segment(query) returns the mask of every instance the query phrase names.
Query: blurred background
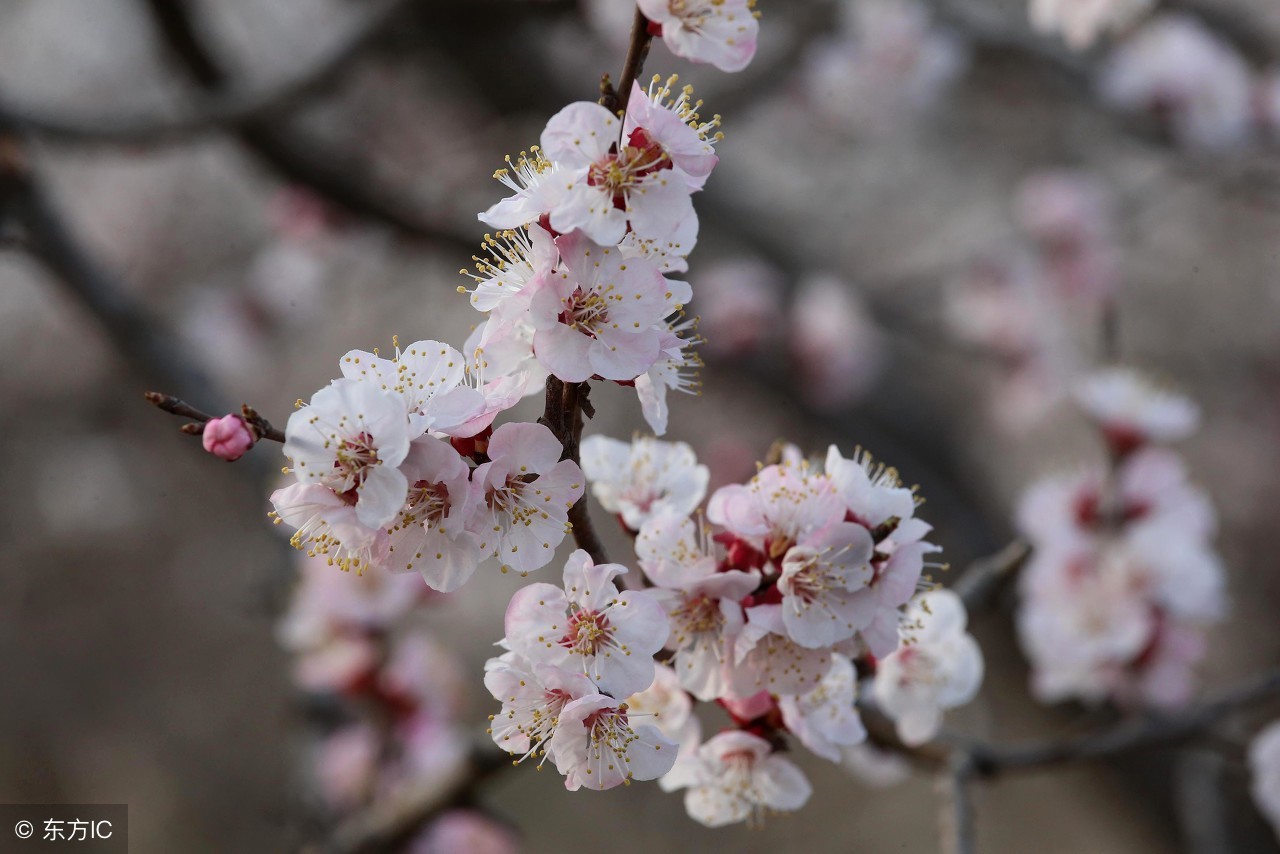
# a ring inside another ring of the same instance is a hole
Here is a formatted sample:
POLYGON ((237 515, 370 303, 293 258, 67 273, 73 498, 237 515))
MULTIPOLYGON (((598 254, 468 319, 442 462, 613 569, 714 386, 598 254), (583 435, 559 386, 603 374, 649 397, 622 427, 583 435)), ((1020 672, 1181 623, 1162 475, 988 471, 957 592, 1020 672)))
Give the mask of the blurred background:
MULTIPOLYGON (((479 318, 456 290, 484 231, 476 216, 504 193, 490 177, 503 158, 535 143, 547 118, 568 101, 595 98, 601 72, 618 72, 634 7, 626 0, 399 0, 6 0, 0 8, 0 436, 0 561, 0 801, 130 803, 133 851, 282 851, 315 842, 323 826, 309 790, 309 718, 275 634, 297 561, 265 516, 279 458, 270 446, 229 467, 141 400, 154 387, 216 412, 247 400, 276 423, 332 376, 345 351, 433 337, 459 346, 479 318)), ((753 65, 737 76, 684 64, 656 42, 645 73, 679 73, 724 120, 720 167, 696 202, 703 227, 689 273, 705 343, 701 398, 675 397, 669 438, 691 442, 717 485, 748 477, 776 438, 813 450, 863 445, 919 486, 953 573, 1010 541, 1015 500, 1036 476, 1099 461, 1103 452, 1064 395, 1073 379, 1098 361, 1100 303, 1115 299, 1121 357, 1185 390, 1204 407, 1203 430, 1181 450, 1222 517, 1217 541, 1229 567, 1232 616, 1211 635, 1205 691, 1276 664, 1280 487, 1280 6, 1270 0, 1206 0, 1159 4, 1199 46, 1138 44, 1144 25, 1078 55, 1029 28, 1024 0, 762 0, 761 44, 753 65)), ((603 844, 614 850, 935 851, 934 780, 921 774, 886 789, 808 757, 816 795, 802 812, 755 829, 704 830, 654 786, 569 795, 556 776, 521 768, 482 788, 479 802, 518 827, 529 852, 603 844)), ((981 851, 1195 851, 1178 749, 986 784, 978 802, 981 851)), ((1006 595, 974 624, 989 665, 982 696, 952 724, 1000 742, 1070 732, 1105 713, 1037 706, 1029 697, 1006 595)), ((478 678, 517 580, 482 570, 473 584, 421 617, 461 660, 460 725, 478 733, 492 706, 478 678)), ((1216 772, 1234 850, 1280 850, 1245 796, 1244 733, 1224 733, 1228 763, 1216 772)), ((643 427, 634 393, 600 386, 588 431, 624 438, 643 427)), ((537 418, 537 398, 513 415, 537 418)))

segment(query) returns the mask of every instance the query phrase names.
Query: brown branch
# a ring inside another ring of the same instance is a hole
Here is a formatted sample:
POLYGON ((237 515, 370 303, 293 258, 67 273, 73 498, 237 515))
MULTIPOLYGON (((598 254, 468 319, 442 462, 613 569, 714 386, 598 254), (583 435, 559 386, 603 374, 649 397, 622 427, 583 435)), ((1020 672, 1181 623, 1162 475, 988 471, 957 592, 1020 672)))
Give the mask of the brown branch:
MULTIPOLYGON (((202 427, 205 423, 218 417, 197 409, 179 398, 159 392, 149 391, 144 394, 146 400, 162 410, 181 417, 191 419, 193 423, 184 425, 184 431, 197 436, 201 430, 186 429, 194 426, 202 427)), ((253 431, 257 441, 266 440, 282 443, 286 441, 285 433, 274 426, 246 403, 241 408, 241 416, 253 431)))
POLYGON ((1031 546, 1021 540, 1015 540, 995 554, 972 562, 950 588, 961 597, 968 611, 972 612, 987 606, 1007 581, 1014 577, 1030 557, 1032 552, 1031 546))
POLYGON ((91 118, 45 115, 0 102, 0 124, 31 133, 51 142, 68 144, 153 145, 178 143, 206 133, 248 127, 262 120, 290 112, 336 81, 343 71, 376 40, 413 0, 388 0, 382 3, 337 44, 307 68, 268 89, 241 85, 219 91, 213 91, 188 106, 178 116, 119 116, 111 114, 91 118))
MULTIPOLYGON (((305 186, 340 210, 384 225, 406 238, 458 244, 447 228, 423 215, 385 187, 376 186, 366 172, 325 150, 316 141, 291 132, 273 121, 257 118, 235 127, 234 132, 245 148, 261 163, 288 182, 305 186)), ((204 42, 186 0, 146 0, 145 4, 172 54, 196 83, 209 92, 227 89, 230 77, 217 56, 204 42)))
POLYGON ((974 827, 974 809, 972 799, 972 784, 976 769, 973 757, 963 749, 953 752, 945 772, 939 779, 939 784, 943 789, 945 808, 941 816, 942 850, 945 854, 975 854, 976 850, 974 827))
POLYGON ((1201 734, 1229 715, 1251 704, 1280 696, 1280 671, 1274 671, 1226 691, 1218 697, 1172 715, 1146 717, 1122 722, 1108 729, 1075 738, 1016 746, 1002 746, 960 739, 956 743, 972 755, 980 775, 989 776, 1012 770, 1040 770, 1072 762, 1102 759, 1144 748, 1175 743, 1201 734))

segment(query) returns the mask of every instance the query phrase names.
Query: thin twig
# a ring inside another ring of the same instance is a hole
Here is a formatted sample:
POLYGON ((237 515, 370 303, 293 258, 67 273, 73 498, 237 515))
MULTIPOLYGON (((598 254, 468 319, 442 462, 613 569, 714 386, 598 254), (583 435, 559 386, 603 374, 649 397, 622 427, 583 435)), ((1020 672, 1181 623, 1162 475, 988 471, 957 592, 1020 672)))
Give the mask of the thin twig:
MULTIPOLYGON (((448 229, 415 210, 387 188, 378 186, 362 170, 326 151, 314 139, 307 139, 267 119, 253 119, 234 128, 236 135, 245 147, 265 166, 288 182, 306 186, 338 209, 383 224, 406 238, 454 244, 459 243, 448 229)), ((210 92, 228 88, 230 78, 216 54, 206 45, 193 19, 187 0, 146 0, 145 4, 170 51, 197 84, 210 92)))
POLYGON ((968 611, 972 612, 987 606, 1007 581, 1017 573, 1030 557, 1032 548, 1022 540, 1015 540, 995 554, 972 562, 958 579, 951 589, 961 597, 968 611))
POLYGON ((947 786, 944 795, 945 808, 941 816, 943 850, 944 854, 975 854, 974 812, 971 789, 976 770, 973 757, 962 748, 953 752, 945 774, 940 779, 940 784, 947 786))
POLYGON ((1251 704, 1280 696, 1280 671, 1274 671, 1225 691, 1216 698, 1175 714, 1140 718, 1122 722, 1108 729, 1074 738, 1017 746, 1004 746, 960 739, 954 741, 972 754, 979 773, 989 775, 1015 770, 1040 770, 1066 763, 1106 758, 1144 748, 1174 743, 1199 735, 1229 715, 1251 704))
POLYGON ((151 145, 180 143, 200 134, 250 126, 260 121, 289 113, 333 83, 348 66, 395 21, 401 11, 416 0, 388 0, 381 4, 336 45, 308 67, 281 83, 265 88, 242 85, 208 94, 188 106, 178 116, 120 116, 113 114, 91 118, 45 115, 0 102, 0 124, 31 133, 51 142, 68 144, 151 145))
MULTIPOLYGON (((181 417, 192 419, 195 424, 201 425, 218 417, 202 411, 180 399, 164 393, 150 391, 145 393, 144 397, 159 409, 181 417)), ((257 440, 267 440, 282 443, 286 440, 285 433, 272 425, 253 408, 246 404, 241 407, 241 414, 246 423, 253 429, 257 440)), ((197 433, 195 430, 186 432, 197 433)))

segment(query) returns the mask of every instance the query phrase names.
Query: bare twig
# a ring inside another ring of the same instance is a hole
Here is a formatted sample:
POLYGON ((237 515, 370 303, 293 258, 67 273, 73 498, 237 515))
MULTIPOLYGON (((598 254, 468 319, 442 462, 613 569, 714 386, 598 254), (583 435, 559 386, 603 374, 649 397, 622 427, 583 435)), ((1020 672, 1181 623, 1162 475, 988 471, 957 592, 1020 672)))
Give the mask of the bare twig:
MULTIPOLYGON (((146 392, 144 396, 147 400, 158 408, 172 414, 191 419, 194 424, 201 427, 207 422, 219 417, 199 410, 182 400, 173 396, 157 392, 146 392)), ((246 404, 241 407, 241 416, 254 432, 257 440, 266 440, 283 443, 286 438, 284 432, 276 428, 253 408, 246 404)), ((198 430, 183 431, 198 434, 198 430)), ((183 427, 194 426, 189 424, 183 427)))
POLYGON ((158 385, 182 388, 193 397, 216 407, 220 398, 206 374, 189 359, 140 301, 131 296, 130 290, 94 259, 73 233, 35 171, 27 150, 15 136, 0 134, 0 219, 10 219, 25 232, 25 247, 51 274, 64 283, 69 293, 99 322, 115 347, 139 375, 158 385))
POLYGON ((1106 758, 1144 748, 1175 743, 1201 734, 1229 715, 1251 704, 1280 696, 1280 671, 1273 671, 1228 690, 1217 697, 1176 714, 1132 719, 1101 731, 1074 738, 1017 746, 1001 746, 960 739, 955 742, 971 752, 980 774, 991 775, 1014 770, 1039 770, 1067 763, 1106 758))
POLYGON ((104 115, 92 118, 45 115, 0 102, 0 124, 31 133, 51 142, 70 144, 150 145, 179 143, 204 133, 249 127, 261 121, 286 114, 331 85, 348 66, 398 18, 399 12, 416 0, 387 0, 380 4, 342 40, 307 68, 271 88, 253 88, 241 85, 233 89, 214 91, 186 107, 181 114, 169 117, 104 115))
MULTIPOLYGON (((235 127, 236 136, 258 160, 287 181, 306 186, 340 210, 383 224, 406 238, 454 244, 458 242, 447 229, 422 214, 384 187, 378 187, 359 169, 324 150, 315 140, 304 139, 271 121, 255 118, 235 127)), ((146 6, 170 50, 197 84, 209 91, 223 90, 229 85, 229 76, 213 51, 206 46, 192 17, 187 0, 146 0, 146 6)))
POLYGON ((1187 854, 1231 854, 1233 848, 1223 789, 1226 761, 1220 753, 1203 749, 1191 749, 1182 752, 1178 758, 1174 780, 1175 809, 1187 854))
POLYGON ((941 816, 942 848, 944 854, 975 854, 974 815, 971 786, 975 772, 973 757, 961 748, 953 752, 945 772, 939 779, 940 786, 945 786, 944 796, 945 808, 941 816))
POLYGON ((989 604, 1004 584, 1018 572, 1031 555, 1031 547, 1022 540, 1015 540, 995 554, 972 562, 952 586, 952 590, 961 597, 970 612, 978 610, 989 604))

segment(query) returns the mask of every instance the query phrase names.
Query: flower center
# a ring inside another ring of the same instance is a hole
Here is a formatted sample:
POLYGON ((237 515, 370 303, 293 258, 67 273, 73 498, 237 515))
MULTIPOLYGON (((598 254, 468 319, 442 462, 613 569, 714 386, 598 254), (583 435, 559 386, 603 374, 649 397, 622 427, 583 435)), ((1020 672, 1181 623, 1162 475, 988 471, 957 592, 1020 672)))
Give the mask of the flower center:
POLYGON ((611 645, 613 629, 606 613, 582 609, 574 612, 569 618, 569 625, 565 635, 558 643, 574 653, 584 655, 596 655, 604 646, 611 645))
POLYGON ((334 465, 335 472, 340 479, 342 488, 334 491, 342 493, 361 486, 367 477, 369 469, 379 464, 377 449, 372 436, 365 431, 354 436, 344 439, 336 450, 334 465))

